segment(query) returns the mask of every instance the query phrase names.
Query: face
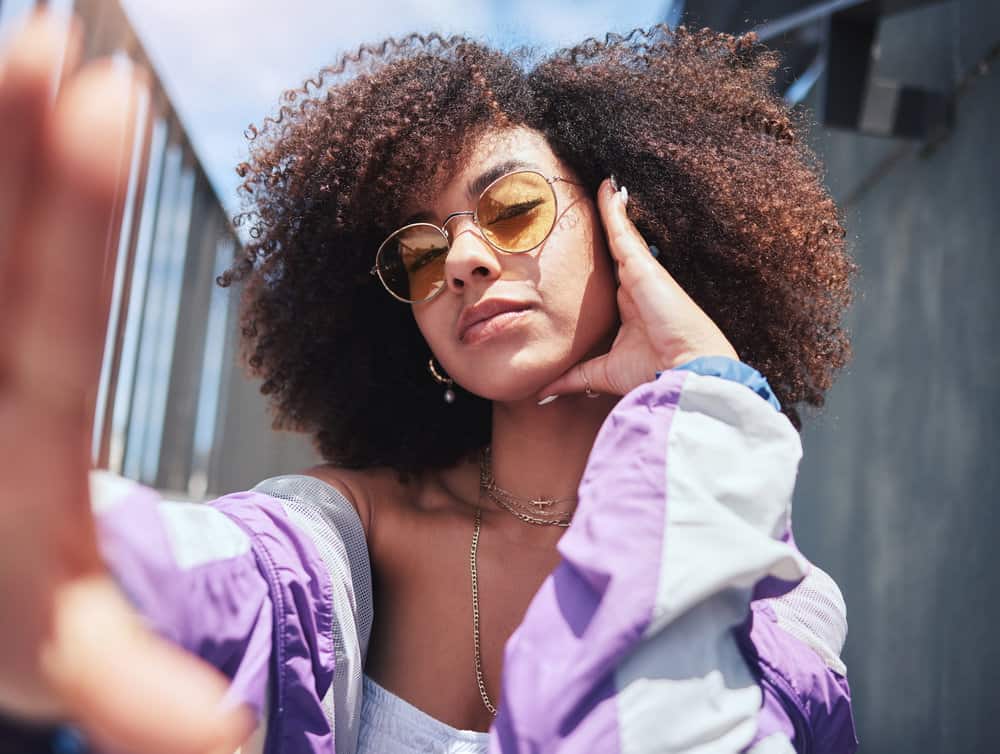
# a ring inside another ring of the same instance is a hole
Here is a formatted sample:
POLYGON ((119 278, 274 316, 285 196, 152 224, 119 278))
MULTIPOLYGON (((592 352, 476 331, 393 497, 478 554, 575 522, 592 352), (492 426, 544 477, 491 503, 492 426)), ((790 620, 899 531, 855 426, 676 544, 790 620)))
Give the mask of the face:
MULTIPOLYGON (((452 219, 447 226, 452 242, 445 264, 445 289, 433 300, 412 305, 413 315, 434 356, 453 380, 470 392, 495 401, 513 401, 532 398, 538 390, 583 359, 606 351, 618 327, 614 272, 595 202, 584 187, 558 180, 554 184, 558 208, 553 229, 541 246, 523 253, 509 254, 491 248, 469 214, 452 219)), ((474 209, 480 192, 469 190, 476 180, 500 164, 515 160, 548 176, 576 180, 576 176, 557 159, 542 135, 525 127, 487 133, 474 145, 461 167, 436 196, 418 197, 407 209, 407 216, 420 213, 423 220, 440 225, 450 213, 474 209)))

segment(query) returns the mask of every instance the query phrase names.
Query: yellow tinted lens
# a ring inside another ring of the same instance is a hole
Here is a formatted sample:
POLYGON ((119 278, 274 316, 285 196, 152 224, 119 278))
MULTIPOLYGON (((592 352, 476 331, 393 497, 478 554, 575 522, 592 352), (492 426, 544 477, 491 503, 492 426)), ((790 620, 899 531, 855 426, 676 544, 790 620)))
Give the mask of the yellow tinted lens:
POLYGON ((552 187, 542 175, 532 172, 517 172, 500 179, 488 188, 481 198, 477 210, 478 221, 484 235, 494 244, 505 251, 516 252, 528 251, 542 243, 554 224, 556 207, 555 196, 552 187))
POLYGON ((444 265, 448 250, 448 242, 440 230, 433 225, 419 224, 399 230, 387 239, 380 250, 377 261, 380 278, 394 294, 403 299, 415 302, 425 300, 435 293, 444 282, 444 265))

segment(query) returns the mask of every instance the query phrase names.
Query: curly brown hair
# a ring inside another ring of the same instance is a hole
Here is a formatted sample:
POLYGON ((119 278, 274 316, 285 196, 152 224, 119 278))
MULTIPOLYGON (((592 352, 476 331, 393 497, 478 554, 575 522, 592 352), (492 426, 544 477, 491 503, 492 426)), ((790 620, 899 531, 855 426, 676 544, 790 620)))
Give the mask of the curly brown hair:
POLYGON ((249 130, 250 159, 238 167, 244 204, 236 225, 249 224, 250 242, 219 283, 244 282, 241 313, 245 358, 276 412, 275 427, 310 432, 326 460, 352 469, 382 465, 405 471, 449 465, 490 440, 490 402, 462 391, 455 406, 442 405, 440 388, 427 373, 428 350, 408 307, 392 300, 369 272, 378 243, 396 227, 407 200, 443 185, 442 165, 455 167, 470 144, 488 129, 521 125, 537 130, 594 195, 601 180, 613 171, 630 190, 630 216, 677 281, 722 329, 744 361, 765 374, 792 422, 800 428, 797 404, 820 406, 837 370, 850 358, 850 342, 840 320, 851 299, 850 279, 856 269, 846 250, 840 213, 822 184, 821 164, 800 136, 807 126, 804 112, 792 111, 772 89, 779 56, 763 47, 752 33, 741 36, 661 26, 593 39, 539 58, 529 47, 506 53, 463 37, 414 34, 363 47, 285 95, 278 115, 249 130))

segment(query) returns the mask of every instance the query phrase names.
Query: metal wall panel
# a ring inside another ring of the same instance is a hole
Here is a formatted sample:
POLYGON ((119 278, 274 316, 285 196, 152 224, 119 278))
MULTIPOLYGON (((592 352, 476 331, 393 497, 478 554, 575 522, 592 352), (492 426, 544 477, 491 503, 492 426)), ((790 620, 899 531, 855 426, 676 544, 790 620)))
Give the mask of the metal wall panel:
POLYGON ((835 576, 846 597, 850 630, 845 651, 863 751, 883 754, 1000 752, 1000 730, 994 720, 1000 701, 995 679, 1000 667, 1000 647, 994 635, 1000 622, 1000 569, 993 560, 1000 531, 994 496, 1000 485, 1000 430, 1000 361, 995 324, 1000 320, 1000 152, 995 141, 1000 114, 1000 80, 996 67, 979 64, 1000 40, 1000 4, 962 2, 960 8, 948 3, 894 17, 879 28, 876 74, 918 85, 952 90, 963 71, 978 71, 958 100, 955 131, 935 145, 916 144, 821 129, 813 137, 828 171, 827 180, 848 216, 848 230, 861 271, 857 301, 848 319, 855 350, 854 361, 835 386, 821 415, 805 424, 805 452, 796 494, 796 537, 804 552, 835 576))
MULTIPOLYGON (((304 439, 272 433, 256 385, 246 380, 236 359, 238 331, 234 315, 238 291, 218 289, 214 278, 228 266, 239 247, 237 236, 204 172, 174 108, 120 5, 114 0, 51 0, 50 6, 66 13, 72 7, 83 23, 85 60, 103 55, 126 56, 152 72, 149 99, 140 105, 131 155, 132 172, 120 200, 120 223, 110 229, 106 284, 113 294, 101 378, 97 391, 93 445, 95 463, 175 494, 199 496, 252 485, 261 469, 294 470, 316 460, 304 439), (244 432, 227 435, 235 447, 221 448, 223 432, 236 423, 244 432)), ((0 34, 19 22, 35 3, 24 0, 5 0, 0 7, 0 34)))

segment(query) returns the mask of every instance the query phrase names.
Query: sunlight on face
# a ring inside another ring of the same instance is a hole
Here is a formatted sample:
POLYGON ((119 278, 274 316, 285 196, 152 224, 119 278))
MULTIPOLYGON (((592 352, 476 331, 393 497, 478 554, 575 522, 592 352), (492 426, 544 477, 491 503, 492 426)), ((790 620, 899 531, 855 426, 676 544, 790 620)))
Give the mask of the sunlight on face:
POLYGON ((523 127, 487 133, 468 150, 461 167, 434 197, 418 209, 441 221, 451 213, 472 210, 479 195, 469 191, 479 177, 512 160, 549 178, 559 177, 567 180, 554 182, 555 203, 537 202, 549 185, 528 172, 524 180, 509 183, 479 206, 481 229, 467 216, 456 217, 447 225, 453 242, 444 263, 445 290, 433 301, 412 305, 416 322, 436 358, 455 381, 469 391, 492 400, 509 401, 525 399, 583 358, 606 351, 618 323, 615 280, 596 205, 587 188, 567 182, 579 179, 555 156, 542 134, 523 127), (482 233, 496 233, 490 240, 509 248, 531 247, 538 241, 529 236, 539 227, 552 230, 542 244, 523 253, 503 253, 491 247, 482 233), (544 223, 536 225, 500 215, 513 207, 530 212, 540 209, 553 215, 544 223), (478 322, 472 307, 499 300, 506 312, 478 322))
POLYGON ((479 223, 483 233, 492 243, 503 249, 513 251, 529 250, 539 245, 553 225, 557 201, 549 184, 541 174, 533 172, 521 172, 499 180, 486 190, 477 207, 479 223))

